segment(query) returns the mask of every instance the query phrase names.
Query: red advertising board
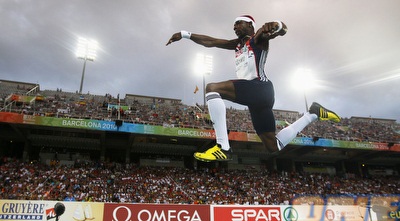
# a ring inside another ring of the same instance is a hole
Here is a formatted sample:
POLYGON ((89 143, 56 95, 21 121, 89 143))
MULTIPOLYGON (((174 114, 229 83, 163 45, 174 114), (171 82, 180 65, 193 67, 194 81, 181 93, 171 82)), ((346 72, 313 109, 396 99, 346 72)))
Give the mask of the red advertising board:
POLYGON ((240 205, 242 206, 213 206, 212 210, 212 214, 213 220, 217 221, 281 221, 282 217, 281 208, 278 206, 246 206, 240 205))
POLYGON ((17 123, 22 123, 23 121, 23 117, 24 115, 16 113, 6 112, 0 112, 0 122, 17 123))
POLYGON ((161 204, 116 204, 106 203, 104 206, 104 214, 103 221, 126 221, 130 220, 145 221, 155 221, 153 220, 162 221, 210 221, 210 205, 183 205, 161 204))

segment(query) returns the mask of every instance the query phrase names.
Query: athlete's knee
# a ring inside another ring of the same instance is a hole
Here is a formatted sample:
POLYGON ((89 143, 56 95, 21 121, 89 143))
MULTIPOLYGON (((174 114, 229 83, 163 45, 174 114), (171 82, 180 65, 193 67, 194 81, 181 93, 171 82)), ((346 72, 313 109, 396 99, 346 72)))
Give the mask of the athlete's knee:
POLYGON ((275 136, 275 132, 263 132, 265 133, 258 134, 262 142, 266 148, 269 152, 275 152, 279 150, 277 145, 277 141, 275 136))
POLYGON ((233 81, 223 81, 225 82, 212 83, 208 83, 206 86, 206 92, 210 92, 225 93, 229 94, 230 93, 234 92, 234 86, 232 82, 233 81))
POLYGON ((206 93, 213 92, 218 92, 218 93, 220 92, 219 89, 218 83, 208 83, 206 86, 206 93))

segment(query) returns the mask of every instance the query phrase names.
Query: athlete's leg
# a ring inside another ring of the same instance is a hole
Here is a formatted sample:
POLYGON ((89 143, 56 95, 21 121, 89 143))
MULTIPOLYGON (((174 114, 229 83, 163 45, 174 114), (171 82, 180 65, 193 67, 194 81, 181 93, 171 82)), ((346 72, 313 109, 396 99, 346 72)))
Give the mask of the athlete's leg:
POLYGON ((276 137, 280 143, 280 145, 279 150, 283 148, 285 146, 296 137, 299 132, 301 131, 308 125, 319 118, 317 116, 316 114, 311 114, 307 111, 303 116, 290 125, 281 130, 276 136, 276 137))
POLYGON ((298 133, 311 123, 318 119, 318 118, 317 114, 306 112, 303 116, 290 125, 281 130, 276 136, 272 133, 268 132, 265 132, 258 135, 266 147, 269 151, 274 152, 281 150, 284 147, 297 136, 298 133))
POLYGON ((334 112, 325 108, 319 104, 315 102, 311 105, 309 112, 306 112, 302 117, 297 120, 292 124, 280 131, 276 136, 278 140, 280 145, 279 149, 281 149, 297 136, 297 134, 301 131, 308 125, 314 121, 318 120, 316 119, 323 120, 329 120, 335 122, 340 122, 340 117, 334 112))
POLYGON ((213 126, 216 134, 216 138, 217 144, 220 144, 223 150, 229 150, 230 148, 227 129, 226 116, 226 107, 224 101, 221 99, 233 100, 235 97, 235 93, 234 84, 230 81, 225 81, 223 82, 215 83, 211 83, 207 85, 206 90, 206 98, 209 112, 212 123, 213 121, 213 126))
MULTIPOLYGON (((237 97, 238 102, 244 103, 248 105, 254 129, 257 133, 265 147, 269 152, 275 152, 280 149, 278 149, 276 140, 275 135, 276 128, 275 119, 273 112, 274 98, 274 90, 272 82, 256 82, 251 85, 252 88, 251 93, 238 94, 237 97)), ((242 84, 238 84, 238 88, 240 88, 242 84)))
POLYGON ((229 142, 226 119, 226 109, 224 101, 221 99, 233 100, 235 97, 235 91, 234 84, 230 81, 226 81, 222 82, 216 83, 211 83, 206 86, 206 98, 209 112, 216 136, 217 145, 210 148, 206 151, 202 153, 198 152, 194 153, 194 157, 199 160, 204 161, 223 161, 232 159, 230 154, 231 152, 229 142))
POLYGON ((230 101, 234 101, 236 99, 235 88, 233 81, 223 81, 225 82, 211 83, 207 84, 206 89, 206 93, 213 92, 219 93, 222 98, 230 101))
POLYGON ((260 137, 260 138, 266 149, 270 152, 275 152, 281 150, 278 148, 277 141, 275 136, 275 132, 264 132, 257 135, 260 137))
POLYGON ((265 147, 269 152, 275 152, 279 150, 277 144, 276 138, 275 135, 276 127, 274 115, 271 106, 259 106, 255 107, 253 106, 249 106, 249 110, 252 120, 254 128, 265 147))

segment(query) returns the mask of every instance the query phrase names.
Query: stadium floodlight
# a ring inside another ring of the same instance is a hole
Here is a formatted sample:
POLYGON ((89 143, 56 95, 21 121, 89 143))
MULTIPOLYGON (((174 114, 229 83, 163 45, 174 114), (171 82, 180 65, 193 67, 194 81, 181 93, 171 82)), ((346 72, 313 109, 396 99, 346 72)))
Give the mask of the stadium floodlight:
POLYGON ((199 53, 196 57, 195 72, 202 75, 203 81, 203 104, 205 109, 206 104, 205 97, 205 75, 210 75, 212 72, 213 57, 210 55, 206 55, 199 53))
POLYGON ((84 61, 84 62, 81 80, 80 86, 79 93, 82 94, 82 90, 85 72, 86 65, 86 61, 94 61, 96 57, 96 51, 98 47, 98 45, 97 41, 93 40, 89 40, 85 38, 80 37, 78 40, 78 45, 76 53, 77 58, 85 60, 84 61))
POLYGON ((294 74, 293 78, 292 79, 292 84, 295 89, 299 89, 303 91, 304 98, 306 109, 306 113, 308 110, 308 104, 306 95, 306 91, 314 87, 315 85, 315 80, 313 75, 310 69, 304 68, 299 68, 294 74))

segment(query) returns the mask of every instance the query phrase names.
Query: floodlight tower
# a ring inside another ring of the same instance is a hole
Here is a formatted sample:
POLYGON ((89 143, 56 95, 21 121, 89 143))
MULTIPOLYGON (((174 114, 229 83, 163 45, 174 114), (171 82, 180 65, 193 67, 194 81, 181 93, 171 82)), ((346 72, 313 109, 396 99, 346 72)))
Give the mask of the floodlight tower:
POLYGON ((89 40, 85 38, 80 37, 78 40, 78 45, 76 53, 77 58, 85 60, 84 61, 84 62, 81 80, 80 85, 79 94, 82 94, 82 90, 85 72, 86 65, 86 61, 94 61, 96 57, 96 51, 98 47, 98 45, 97 41, 93 40, 89 40))
POLYGON ((203 104, 205 109, 206 104, 205 91, 205 76, 206 74, 209 75, 211 74, 212 70, 213 57, 211 55, 197 54, 195 71, 202 75, 203 81, 203 104))
POLYGON ((306 91, 307 91, 311 89, 316 86, 316 81, 310 69, 304 68, 299 68, 295 73, 294 77, 292 78, 292 82, 293 86, 299 89, 302 89, 303 91, 304 101, 305 103, 306 113, 309 109, 306 95, 306 91))

